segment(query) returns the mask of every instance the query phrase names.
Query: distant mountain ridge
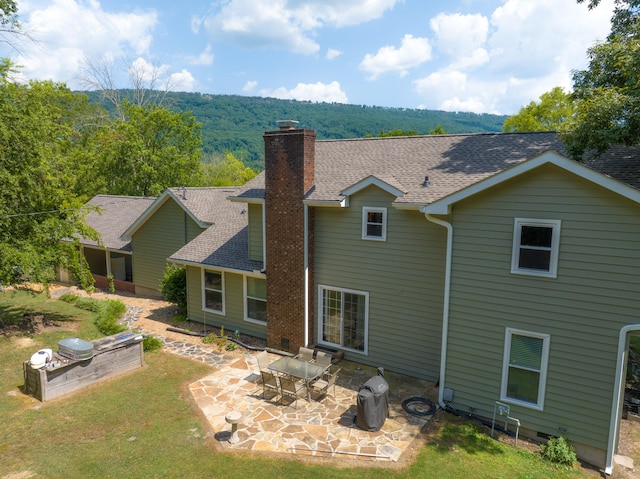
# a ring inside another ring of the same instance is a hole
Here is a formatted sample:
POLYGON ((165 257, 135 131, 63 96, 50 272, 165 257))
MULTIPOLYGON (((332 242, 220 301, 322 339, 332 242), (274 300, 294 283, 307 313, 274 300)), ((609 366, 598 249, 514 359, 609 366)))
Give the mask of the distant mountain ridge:
MULTIPOLYGON (((448 134, 494 132, 500 131, 506 117, 501 115, 447 112, 442 111, 369 106, 333 103, 325 103, 232 95, 219 95, 195 93, 168 92, 163 103, 172 110, 180 112, 191 112, 202 125, 203 150, 207 153, 223 153, 229 150, 246 165, 259 170, 264 168, 264 146, 262 136, 264 132, 277 129, 276 120, 297 120, 300 127, 316 130, 318 139, 362 138, 368 135, 377 136, 382 131, 388 132, 392 130, 415 131, 419 134, 426 134, 440 125, 448 134)), ((91 101, 101 103, 105 108, 113 110, 111 106, 103 101, 99 92, 81 92, 88 95, 91 101)), ((124 89, 123 96, 127 96, 124 89)))

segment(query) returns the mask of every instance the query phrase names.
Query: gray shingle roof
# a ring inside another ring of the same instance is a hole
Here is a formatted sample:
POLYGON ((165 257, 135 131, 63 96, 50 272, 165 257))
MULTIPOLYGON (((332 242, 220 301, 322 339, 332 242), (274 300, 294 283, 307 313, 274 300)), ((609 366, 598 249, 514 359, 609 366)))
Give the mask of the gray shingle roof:
POLYGON ((597 171, 640 190, 640 147, 633 147, 615 146, 599 157, 585 160, 585 165, 590 167, 597 171))
MULTIPOLYGON (((315 187, 306 195, 309 201, 340 201, 343 197, 339 194, 346 188, 369 176, 374 176, 394 186, 401 185, 406 195, 397 199, 396 203, 427 204, 527 159, 549 150, 564 151, 562 143, 556 133, 496 133, 465 135, 439 135, 358 139, 348 140, 322 140, 316 142, 315 187), (425 177, 429 177, 429 187, 423 187, 425 177)), ((241 196, 246 197, 264 197, 264 179, 261 175, 247 185, 241 196)))
MULTIPOLYGON (((566 155, 565 146, 556 132, 539 132, 534 133, 489 133, 465 135, 436 135, 409 137, 395 137, 341 140, 321 140, 316 142, 315 186, 307 195, 306 199, 310 201, 341 201, 344 197, 339 193, 369 176, 374 176, 407 193, 397 199, 395 204, 413 204, 426 205, 528 159, 550 150, 566 155), (422 186, 427 176, 429 180, 429 187, 422 186)), ((638 169, 638 149, 617 147, 612 149, 597 160, 584 163, 601 172, 637 188, 640 184, 638 169)), ((238 197, 247 198, 264 198, 264 173, 246 185, 238 197)))
POLYGON ((219 206, 228 210, 225 222, 219 222, 214 224, 170 257, 169 259, 178 262, 198 263, 223 268, 237 269, 247 271, 260 270, 264 267, 262 262, 248 260, 248 225, 246 205, 226 201, 226 203, 219 206))
POLYGON ((189 187, 185 188, 170 188, 169 190, 180 203, 200 222, 206 224, 212 224, 227 221, 226 216, 230 211, 228 206, 218 207, 220 205, 227 205, 226 197, 237 195, 239 189, 234 187, 214 187, 196 188, 189 187))
MULTIPOLYGON (((105 195, 97 195, 88 202, 88 204, 99 207, 99 212, 92 211, 87 218, 87 224, 101 234, 100 246, 116 250, 131 251, 130 241, 121 240, 121 236, 142 213, 155 201, 156 197, 140 197, 105 195)), ((80 244, 91 246, 98 246, 98 242, 82 238, 80 244)))

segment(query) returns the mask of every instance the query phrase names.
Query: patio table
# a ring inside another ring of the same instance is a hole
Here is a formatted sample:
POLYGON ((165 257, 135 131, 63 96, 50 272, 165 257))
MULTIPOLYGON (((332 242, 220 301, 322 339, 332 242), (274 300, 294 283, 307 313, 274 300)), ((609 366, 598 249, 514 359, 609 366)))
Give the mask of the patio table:
POLYGON ((278 373, 288 375, 298 379, 302 379, 305 383, 307 390, 307 394, 309 402, 311 401, 310 382, 315 379, 321 376, 328 368, 325 366, 309 362, 292 357, 285 356, 271 363, 267 368, 278 373))

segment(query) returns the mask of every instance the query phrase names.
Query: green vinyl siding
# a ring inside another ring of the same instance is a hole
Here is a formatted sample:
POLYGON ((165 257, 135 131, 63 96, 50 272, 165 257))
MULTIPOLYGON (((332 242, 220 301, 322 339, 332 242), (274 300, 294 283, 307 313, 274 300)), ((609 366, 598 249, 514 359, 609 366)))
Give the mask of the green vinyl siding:
POLYGON ((454 390, 453 407, 491 418, 495 401, 499 400, 505 332, 507 327, 551 336, 544 408, 541 412, 514 404, 510 414, 521 421, 522 427, 552 435, 561 435, 576 442, 606 450, 613 392, 619 331, 623 325, 637 323, 640 304, 640 247, 640 210, 637 204, 551 165, 545 165, 527 174, 454 205, 452 217, 454 228, 450 321, 445 386, 454 390), (510 274, 514 221, 516 217, 561 221, 557 279, 510 274))
MULTIPOLYGON (((226 271, 223 273, 224 281, 225 315, 218 314, 203 310, 202 291, 202 268, 193 266, 187 266, 187 315, 190 321, 203 322, 212 327, 212 332, 219 332, 220 327, 224 327, 225 331, 230 334, 239 329, 242 333, 261 338, 266 338, 266 326, 244 320, 244 304, 243 275, 226 271)), ((216 270, 212 267, 207 269, 216 270)))
MULTIPOLYGON (((346 351, 345 358, 409 375, 435 381, 439 373, 446 236, 444 228, 430 223, 420 212, 395 209, 391 204, 396 199, 373 185, 350 197, 349 208, 315 208, 315 239, 314 284, 330 287, 369 293, 368 334, 368 354, 346 351), (386 241, 362 240, 362 207, 387 207, 387 230, 386 241)), ((314 313, 315 321, 314 339, 318 343, 318 292, 316 288, 314 313)))
POLYGON ((148 218, 132 236, 133 262, 133 278, 135 285, 151 290, 158 290, 166 264, 166 258, 177 251, 183 246, 204 231, 194 221, 174 200, 168 199, 152 216, 148 218))
POLYGON ((248 205, 248 235, 249 257, 250 260, 259 261, 263 261, 263 241, 264 237, 263 230, 263 205, 250 203, 248 205))

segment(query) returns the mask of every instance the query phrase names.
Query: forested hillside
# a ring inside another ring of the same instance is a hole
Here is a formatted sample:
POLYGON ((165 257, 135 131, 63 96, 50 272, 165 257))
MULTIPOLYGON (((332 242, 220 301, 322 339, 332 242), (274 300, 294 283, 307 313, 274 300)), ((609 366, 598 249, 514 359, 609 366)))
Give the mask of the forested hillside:
MULTIPOLYGON (((448 112, 428 110, 377 107, 331 103, 318 103, 270 98, 171 92, 165 97, 164 104, 176 112, 191 112, 202 125, 203 148, 206 153, 222 153, 229 151, 247 166, 259 170, 263 169, 264 146, 262 136, 264 132, 278 128, 275 121, 285 119, 298 120, 300 127, 315 130, 319 139, 361 138, 368 135, 377 136, 381 131, 402 130, 426 134, 440 125, 448 133, 470 133, 500 131, 506 117, 498 115, 448 112)), ((112 106, 102 101, 98 92, 87 92, 92 102, 101 102, 108 109, 112 106)))

